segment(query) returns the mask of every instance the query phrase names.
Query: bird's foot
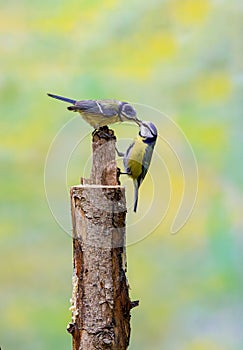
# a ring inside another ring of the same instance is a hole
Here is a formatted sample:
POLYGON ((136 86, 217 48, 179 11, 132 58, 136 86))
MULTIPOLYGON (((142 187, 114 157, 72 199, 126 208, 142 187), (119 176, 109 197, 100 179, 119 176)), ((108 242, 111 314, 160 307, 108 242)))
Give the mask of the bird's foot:
POLYGON ((119 157, 124 157, 125 153, 119 151, 115 145, 115 148, 116 152, 119 157))
POLYGON ((117 169, 117 181, 119 186, 120 184, 120 175, 130 175, 130 174, 126 172, 122 172, 120 168, 118 166, 117 169))

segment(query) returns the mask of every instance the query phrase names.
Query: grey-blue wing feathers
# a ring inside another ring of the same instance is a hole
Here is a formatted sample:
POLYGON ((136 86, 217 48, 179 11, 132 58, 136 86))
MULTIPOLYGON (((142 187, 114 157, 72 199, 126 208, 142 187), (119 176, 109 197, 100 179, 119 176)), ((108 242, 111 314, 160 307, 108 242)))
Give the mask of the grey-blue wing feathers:
POLYGON ((113 103, 113 99, 111 103, 109 100, 105 101, 105 100, 101 102, 97 100, 83 100, 81 101, 77 101, 74 106, 72 106, 68 107, 69 110, 78 111, 82 112, 86 114, 95 115, 102 115, 102 117, 112 117, 117 115, 118 113, 118 104, 113 103))
POLYGON ((149 166, 151 161, 154 147, 155 144, 152 144, 147 147, 146 148, 143 160, 142 169, 141 175, 138 178, 138 188, 139 188, 146 175, 148 171, 149 166))
POLYGON ((125 168, 125 172, 129 174, 131 173, 131 171, 128 165, 128 161, 130 156, 130 154, 135 143, 134 141, 133 143, 131 143, 129 147, 127 149, 123 159, 123 163, 125 168))

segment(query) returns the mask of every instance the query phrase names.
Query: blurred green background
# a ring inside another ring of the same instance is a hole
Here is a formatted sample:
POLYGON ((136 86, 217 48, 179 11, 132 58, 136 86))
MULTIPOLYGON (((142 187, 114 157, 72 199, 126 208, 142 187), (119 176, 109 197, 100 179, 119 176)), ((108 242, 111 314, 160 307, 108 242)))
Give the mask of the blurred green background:
MULTIPOLYGON (((140 306, 132 311, 132 332, 130 350, 234 350, 243 348, 243 289, 242 186, 243 182, 242 141, 243 46, 242 42, 243 6, 240 0, 186 0, 64 1, 10 0, 0 2, 0 87, 1 193, 0 338, 1 350, 56 349, 71 349, 71 336, 64 330, 71 318, 70 310, 72 263, 72 243, 70 237, 57 225, 48 207, 43 183, 45 159, 51 142, 59 130, 74 115, 66 110, 66 105, 46 98, 47 91, 78 99, 115 98, 152 106, 167 114, 183 130, 195 153, 199 170, 199 192, 194 210, 187 224, 175 235, 169 234, 171 223, 182 187, 181 175, 171 171, 172 186, 175 190, 168 213, 155 231, 146 238, 128 248, 128 273, 132 299, 140 299, 140 306)), ((144 215, 143 206, 150 194, 152 185, 149 176, 141 187, 139 210, 144 215)), ((165 129, 161 118, 151 115, 145 117, 156 123, 161 134, 170 140, 170 130, 165 129)), ((70 173, 67 185, 76 184, 83 170, 81 160, 75 172, 70 173)), ((133 221, 137 232, 145 230, 144 222, 136 221, 134 214, 128 214, 128 227, 133 221)), ((155 162, 151 167, 151 174, 163 181, 155 162)), ((124 126, 114 126, 118 137, 127 135, 124 126)), ((90 149, 86 148, 78 155, 84 160, 89 157, 90 149)), ((92 130, 80 119, 80 133, 92 130)), ((147 223, 154 220, 152 213, 145 218, 147 223)), ((53 189, 58 178, 52 177, 53 189)))

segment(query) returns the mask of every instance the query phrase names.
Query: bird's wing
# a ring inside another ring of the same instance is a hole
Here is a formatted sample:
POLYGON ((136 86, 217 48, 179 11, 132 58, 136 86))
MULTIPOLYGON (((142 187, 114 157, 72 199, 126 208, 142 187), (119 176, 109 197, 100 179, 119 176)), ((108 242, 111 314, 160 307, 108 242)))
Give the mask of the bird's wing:
POLYGON ((71 107, 71 108, 81 112, 95 114, 101 114, 101 112, 97 103, 93 100, 80 100, 82 101, 78 101, 74 104, 76 105, 71 107))
POLYGON ((82 112, 87 115, 88 115, 95 116, 93 115, 101 116, 104 118, 109 118, 117 115, 118 113, 118 101, 117 103, 113 102, 116 100, 84 100, 80 101, 76 101, 75 106, 72 106, 68 107, 69 110, 78 111, 82 114, 82 112))
POLYGON ((146 147, 144 156, 142 164, 142 168, 141 173, 136 180, 135 178, 134 181, 134 211, 135 213, 137 209, 138 199, 138 194, 139 188, 145 177, 148 171, 149 166, 151 161, 152 156, 154 147, 154 145, 153 145, 146 147))
POLYGON ((107 99, 105 100, 97 100, 96 102, 98 107, 100 111, 100 113, 102 113, 104 117, 110 117, 118 115, 119 103, 117 100, 107 99))
POLYGON ((132 172, 131 171, 129 165, 129 159, 133 148, 135 143, 135 140, 127 149, 123 159, 123 163, 124 163, 125 170, 128 174, 132 172))
POLYGON ((138 186, 139 188, 146 175, 150 164, 153 152, 154 146, 155 145, 148 145, 150 146, 146 147, 144 156, 142 164, 142 170, 141 174, 138 178, 137 180, 138 182, 138 186))

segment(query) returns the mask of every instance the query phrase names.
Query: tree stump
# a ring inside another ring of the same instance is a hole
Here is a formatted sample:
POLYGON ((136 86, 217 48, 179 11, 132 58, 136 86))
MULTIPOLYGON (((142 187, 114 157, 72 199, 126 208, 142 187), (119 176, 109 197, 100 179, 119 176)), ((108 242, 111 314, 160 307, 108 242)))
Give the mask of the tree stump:
POLYGON ((119 183, 115 158, 115 138, 112 130, 104 127, 94 133, 92 146, 93 152, 93 159, 90 179, 82 179, 82 184, 71 187, 71 205, 73 228, 73 289, 71 301, 72 321, 68 326, 68 330, 73 336, 73 350, 90 350, 99 349, 124 350, 128 347, 130 335, 130 311, 132 307, 137 306, 138 302, 130 302, 126 274, 125 227, 126 212, 125 189, 119 183))

